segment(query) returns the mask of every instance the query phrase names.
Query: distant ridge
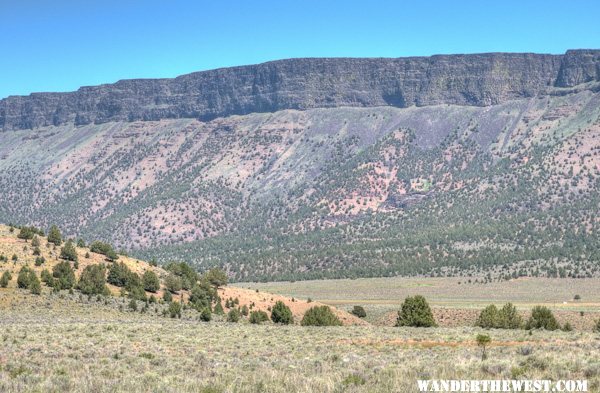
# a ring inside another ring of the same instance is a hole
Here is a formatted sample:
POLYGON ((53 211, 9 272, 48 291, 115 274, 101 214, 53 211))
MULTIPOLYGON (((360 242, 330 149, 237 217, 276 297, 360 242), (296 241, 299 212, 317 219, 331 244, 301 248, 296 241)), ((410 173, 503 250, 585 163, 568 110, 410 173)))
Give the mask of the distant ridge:
POLYGON ((314 58, 281 60, 255 65, 226 68, 188 74, 172 79, 147 79, 125 80, 112 84, 81 88, 75 92, 63 93, 35 93, 28 96, 12 96, 0 101, 0 130, 6 131, 72 123, 79 125, 117 121, 156 120, 174 118, 197 118, 205 120, 225 116, 293 109, 327 108, 344 106, 357 107, 390 106, 401 107, 449 104, 472 106, 484 106, 497 104, 513 99, 543 95, 556 88, 572 87, 589 82, 600 81, 600 50, 569 50, 563 55, 500 53, 397 58, 314 58))

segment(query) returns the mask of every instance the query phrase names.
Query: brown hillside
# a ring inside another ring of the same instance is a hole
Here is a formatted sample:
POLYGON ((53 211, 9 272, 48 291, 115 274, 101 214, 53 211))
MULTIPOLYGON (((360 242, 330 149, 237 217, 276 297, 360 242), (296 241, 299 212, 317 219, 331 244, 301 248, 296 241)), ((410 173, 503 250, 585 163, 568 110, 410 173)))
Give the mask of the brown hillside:
MULTIPOLYGON (((8 286, 8 290, 15 289, 17 285, 17 274, 23 266, 27 266, 34 270, 39 277, 44 269, 51 271, 54 266, 60 262, 60 248, 48 242, 46 237, 38 236, 41 243, 40 247, 41 255, 46 260, 41 266, 35 266, 36 257, 33 253, 33 248, 30 242, 16 237, 20 229, 14 229, 12 233, 9 226, 0 225, 0 256, 4 255, 9 261, 0 263, 0 275, 5 271, 10 271, 13 277, 8 286), (13 255, 17 255, 17 261, 12 260, 13 255)), ((311 307, 323 305, 317 302, 309 302, 305 300, 297 300, 278 295, 235 287, 223 287, 218 290, 223 307, 226 299, 239 299, 239 306, 247 305, 249 307, 253 304, 252 310, 261 310, 270 314, 269 309, 278 301, 283 301, 292 311, 295 322, 299 323, 306 311, 311 307)), ((123 262, 134 272, 141 275, 148 270, 154 271, 161 280, 161 289, 156 293, 147 292, 148 296, 153 295, 158 298, 162 298, 164 287, 162 281, 169 273, 161 267, 152 266, 147 262, 126 256, 120 255, 118 262, 123 262)), ((104 264, 108 266, 111 262, 106 261, 105 256, 92 252, 86 247, 77 247, 78 261, 78 266, 75 273, 78 278, 87 265, 104 264)), ((368 323, 344 311, 332 308, 344 325, 364 325, 368 323)), ((182 298, 186 301, 189 296, 189 292, 183 290, 173 296, 177 300, 182 298)), ((119 296, 121 288, 108 284, 107 285, 113 295, 119 296)), ((0 293, 7 290, 0 288, 0 293)), ((230 310, 225 306, 224 311, 230 310)))

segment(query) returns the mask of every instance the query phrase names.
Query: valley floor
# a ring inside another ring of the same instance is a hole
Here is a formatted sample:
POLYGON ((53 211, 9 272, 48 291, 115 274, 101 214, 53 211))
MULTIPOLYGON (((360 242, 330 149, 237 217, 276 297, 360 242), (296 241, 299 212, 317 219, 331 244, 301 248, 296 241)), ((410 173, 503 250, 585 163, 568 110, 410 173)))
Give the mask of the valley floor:
POLYGON ((313 327, 236 324, 217 322, 206 323, 165 318, 134 312, 123 312, 98 304, 94 306, 68 298, 57 301, 15 290, 0 290, 0 392, 286 392, 416 392, 416 379, 509 379, 518 378, 587 379, 591 392, 600 390, 600 348, 597 335, 590 332, 541 332, 486 330, 492 339, 488 360, 484 361, 474 340, 480 329, 468 327, 423 329, 376 326, 313 327))
POLYGON ((431 305, 436 319, 442 327, 473 326, 481 309, 490 304, 500 305, 510 301, 525 315, 534 305, 544 305, 551 309, 561 323, 569 322, 576 330, 592 330, 595 323, 600 317, 600 279, 595 278, 577 279, 521 278, 513 280, 488 283, 470 283, 476 279, 465 277, 441 278, 416 278, 391 277, 387 278, 375 278, 257 283, 238 283, 234 285, 301 299, 309 298, 341 309, 350 310, 355 305, 362 305, 367 313, 367 321, 373 324, 389 326, 394 324, 397 311, 407 296, 423 295, 431 305), (580 299, 574 300, 577 295, 580 299))

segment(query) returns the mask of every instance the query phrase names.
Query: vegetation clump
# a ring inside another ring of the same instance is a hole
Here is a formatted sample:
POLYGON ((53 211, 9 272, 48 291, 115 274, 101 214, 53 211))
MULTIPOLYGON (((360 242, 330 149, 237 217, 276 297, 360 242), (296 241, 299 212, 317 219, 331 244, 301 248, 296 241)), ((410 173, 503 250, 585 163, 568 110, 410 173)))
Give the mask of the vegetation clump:
POLYGON ((277 301, 273 307, 271 311, 271 319, 274 323, 279 324, 293 324, 293 315, 290 308, 282 301, 277 301))
POLYGON ((56 225, 52 225, 48 233, 47 241, 59 247, 62 243, 62 235, 59 229, 56 225))
POLYGON ((170 262, 165 266, 165 270, 171 273, 171 282, 174 283, 177 279, 177 285, 172 289, 168 289, 173 292, 177 292, 182 289, 190 290, 199 278, 198 274, 195 269, 185 262, 170 262))
POLYGON ((168 309, 169 316, 172 318, 181 318, 182 310, 182 308, 181 303, 175 301, 170 303, 168 309))
POLYGON ((9 271, 5 271, 0 278, 0 287, 5 288, 7 287, 9 283, 12 279, 12 276, 10 272, 9 271))
POLYGON ((148 270, 143 274, 142 278, 142 282, 145 290, 151 292, 156 293, 160 288, 160 282, 158 276, 152 270, 148 270))
POLYGON ((98 254, 105 255, 107 259, 112 262, 118 260, 118 255, 111 245, 105 242, 99 241, 94 241, 90 246, 90 251, 98 254))
POLYGON ((515 306, 510 303, 506 303, 500 310, 494 305, 490 305, 483 309, 478 318, 475 324, 476 326, 484 328, 513 329, 519 329, 522 325, 522 319, 515 306))
POLYGON ((48 285, 53 287, 57 290, 70 289, 75 286, 76 279, 75 274, 69 262, 64 261, 59 263, 53 267, 52 276, 55 279, 50 282, 48 277, 46 281, 48 285))
POLYGON ((261 324, 269 320, 269 318, 268 314, 264 311, 260 310, 258 310, 250 312, 249 322, 252 324, 261 324))
POLYGON ((407 297, 401 306, 401 308, 398 312, 398 318, 397 316, 396 326, 423 327, 433 327, 437 326, 430 307, 425 298, 419 294, 413 297, 407 297))
POLYGON ((60 256, 61 259, 63 259, 76 262, 77 260, 78 262, 78 257, 77 252, 73 243, 70 239, 65 244, 61 249, 60 256))
POLYGON ((535 306, 532 310, 531 315, 529 319, 526 324, 526 329, 529 330, 533 329, 556 330, 560 328, 560 327, 551 310, 544 306, 535 306))
POLYGON ((341 326, 342 324, 338 317, 336 316, 328 306, 315 306, 306 311, 301 321, 301 326, 341 326))
POLYGON ((21 268, 17 277, 17 284, 18 288, 29 289, 32 293, 37 295, 41 294, 41 285, 39 280, 37 276, 33 270, 26 266, 21 268))
POLYGON ((366 318, 367 314, 364 308, 364 307, 358 305, 354 306, 350 313, 360 318, 366 318))
POLYGON ((106 286, 106 268, 102 265, 96 264, 94 265, 90 265, 86 267, 81 274, 77 287, 83 294, 92 295, 108 295, 109 293, 108 289, 106 286))
POLYGON ((241 313, 239 309, 235 308, 234 308, 230 310, 227 315, 227 320, 228 322, 237 323, 241 318, 241 313))
POLYGON ((478 334, 476 338, 477 345, 482 348, 482 361, 487 359, 486 347, 491 343, 491 338, 489 335, 485 334, 478 334))
POLYGON ((33 226, 24 226, 22 227, 21 227, 19 232, 16 236, 20 239, 26 240, 32 240, 36 234, 37 235, 44 236, 44 232, 41 230, 33 226))
POLYGON ((218 268, 214 268, 206 272, 204 276, 206 280, 211 283, 214 287, 218 289, 220 287, 227 285, 228 281, 228 277, 225 271, 218 268))

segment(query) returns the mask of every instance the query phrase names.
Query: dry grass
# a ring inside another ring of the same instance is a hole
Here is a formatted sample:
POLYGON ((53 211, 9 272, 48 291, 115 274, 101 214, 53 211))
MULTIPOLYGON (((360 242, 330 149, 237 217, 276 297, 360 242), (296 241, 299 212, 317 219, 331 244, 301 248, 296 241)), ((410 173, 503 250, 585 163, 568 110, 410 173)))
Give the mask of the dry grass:
POLYGON ((451 328, 421 329, 368 326, 350 326, 326 328, 238 324, 173 320, 139 313, 122 312, 100 305, 91 306, 67 299, 56 301, 44 296, 33 296, 23 291, 5 290, 0 292, 3 301, 0 310, 0 392, 254 392, 415 392, 417 378, 467 378, 471 379, 512 378, 588 379, 592 391, 598 391, 600 384, 600 349, 597 336, 590 333, 534 332, 531 336, 525 331, 488 331, 493 340, 488 361, 481 362, 480 351, 472 342, 479 330, 474 328, 451 328))

